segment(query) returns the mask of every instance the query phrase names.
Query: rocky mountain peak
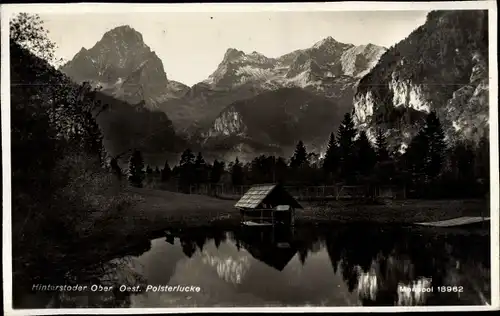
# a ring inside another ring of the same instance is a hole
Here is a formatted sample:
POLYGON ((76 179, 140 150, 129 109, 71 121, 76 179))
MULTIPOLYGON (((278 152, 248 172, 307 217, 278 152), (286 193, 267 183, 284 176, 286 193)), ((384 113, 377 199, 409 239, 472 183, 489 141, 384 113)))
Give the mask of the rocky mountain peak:
POLYGON ((144 43, 142 34, 128 25, 122 25, 107 31, 97 43, 90 49, 82 48, 77 55, 60 69, 77 82, 89 81, 102 88, 104 92, 133 104, 138 104, 143 101, 147 107, 153 108, 165 99, 168 82, 161 59, 144 43))
POLYGON ((224 56, 223 61, 224 62, 230 62, 235 60, 245 55, 246 54, 242 51, 232 48, 228 48, 224 56))
POLYGON ((137 31, 128 25, 122 25, 124 26, 119 26, 112 29, 104 34, 102 40, 112 39, 117 40, 124 41, 129 43, 133 43, 144 44, 143 38, 142 34, 137 31))
POLYGON ((329 36, 324 39, 318 42, 313 45, 313 48, 318 49, 325 47, 333 46, 337 44, 338 42, 333 37, 329 36))

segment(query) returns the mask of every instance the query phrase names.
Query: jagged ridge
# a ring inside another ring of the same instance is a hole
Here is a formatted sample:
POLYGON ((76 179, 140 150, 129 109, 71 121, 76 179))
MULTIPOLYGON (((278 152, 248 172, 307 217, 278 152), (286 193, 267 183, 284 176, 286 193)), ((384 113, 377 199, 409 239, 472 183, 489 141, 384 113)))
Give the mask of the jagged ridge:
POLYGON ((341 43, 330 37, 317 43, 311 48, 295 51, 277 58, 269 58, 255 51, 249 54, 239 50, 231 48, 227 50, 222 61, 214 72, 205 80, 193 86, 182 100, 171 100, 161 106, 180 128, 185 128, 190 122, 184 118, 194 115, 192 121, 198 122, 197 126, 208 128, 224 107, 234 102, 255 96, 263 92, 288 87, 299 87, 320 96, 325 96, 333 100, 346 111, 350 108, 356 85, 361 76, 374 66, 379 57, 383 54, 385 48, 370 44, 359 46, 341 43))

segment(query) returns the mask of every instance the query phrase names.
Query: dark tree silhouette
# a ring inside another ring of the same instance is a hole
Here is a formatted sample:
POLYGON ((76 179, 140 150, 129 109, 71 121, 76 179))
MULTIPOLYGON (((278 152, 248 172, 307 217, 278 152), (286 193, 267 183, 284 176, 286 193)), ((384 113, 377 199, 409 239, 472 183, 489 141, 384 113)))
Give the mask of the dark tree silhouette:
POLYGON ((376 153, 369 141, 365 131, 361 131, 358 138, 355 143, 356 149, 356 158, 357 168, 360 174, 367 177, 371 173, 376 162, 376 153))
POLYGON ((168 162, 168 160, 166 160, 163 168, 161 171, 161 181, 164 182, 168 182, 170 179, 172 172, 168 162))
POLYGON ((340 159, 340 164, 341 174, 344 179, 347 179, 354 174, 355 160, 355 151, 354 147, 355 141, 356 131, 352 117, 350 113, 346 113, 339 127, 338 132, 339 155, 340 159))
POLYGON ((279 156, 276 160, 275 165, 275 181, 281 183, 285 183, 287 179, 288 167, 286 162, 284 158, 280 157, 279 156))
POLYGON ((375 145, 377 158, 377 162, 381 162, 386 161, 390 159, 386 138, 383 131, 379 128, 376 133, 375 138, 375 145))
POLYGON ((426 119, 424 128, 424 132, 426 136, 427 144, 427 153, 425 171, 426 171, 426 175, 432 179, 438 176, 442 170, 444 162, 446 148, 445 137, 440 121, 435 112, 430 112, 426 119))
POLYGON ((331 132, 328 145, 325 156, 323 162, 323 168, 327 176, 327 180, 329 181, 337 174, 339 165, 339 150, 337 142, 335 138, 335 134, 331 132))
POLYGON ((295 151, 291 159, 290 166, 292 169, 296 169, 301 167, 305 164, 307 163, 307 152, 304 144, 301 140, 297 143, 295 151))
POLYGON ((121 169, 116 158, 112 157, 110 163, 110 167, 113 173, 114 174, 115 174, 118 179, 121 180, 123 174, 121 169))
POLYGON ((276 159, 274 156, 270 156, 260 155, 252 160, 250 167, 250 178, 253 183, 267 183, 276 181, 276 159))
POLYGON ((238 158, 236 158, 234 163, 232 166, 231 174, 232 184, 236 186, 237 185, 242 185, 244 177, 242 165, 238 158))
POLYGON ((200 151, 196 157, 194 165, 195 173, 195 178, 197 183, 206 183, 208 179, 208 175, 207 172, 208 172, 206 163, 203 157, 201 152, 200 151))
POLYGON ((222 174, 223 174, 225 167, 225 166, 224 162, 220 162, 217 160, 215 160, 212 167, 210 175, 210 182, 213 183, 218 183, 221 179, 222 174))
POLYGON ((180 183, 181 189, 185 192, 190 192, 190 186, 195 183, 195 157, 192 151, 188 148, 182 153, 179 165, 179 169, 180 175, 179 173, 180 183))
POLYGON ((129 162, 129 180, 132 186, 138 187, 142 187, 143 185, 143 181, 145 177, 144 166, 144 160, 143 160, 141 152, 137 150, 135 150, 132 155, 129 162))
POLYGON ((483 196, 489 192, 490 182, 490 156, 489 139, 484 135, 480 140, 478 145, 476 149, 476 156, 474 170, 475 168, 475 173, 476 181, 479 187, 479 191, 481 196, 483 196))

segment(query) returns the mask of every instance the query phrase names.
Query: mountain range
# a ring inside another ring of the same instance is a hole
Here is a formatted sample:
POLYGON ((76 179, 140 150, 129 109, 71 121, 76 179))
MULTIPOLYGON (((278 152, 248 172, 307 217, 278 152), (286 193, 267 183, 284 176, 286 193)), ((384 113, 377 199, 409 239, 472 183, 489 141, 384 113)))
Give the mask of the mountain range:
POLYGON ((256 96, 262 92, 273 91, 284 88, 300 88, 324 98, 330 99, 347 110, 354 94, 356 85, 360 78, 372 68, 386 49, 372 44, 359 46, 337 42, 333 38, 329 37, 306 49, 297 50, 277 58, 269 58, 255 51, 249 54, 233 48, 229 48, 215 71, 205 80, 193 86, 183 98, 167 101, 161 107, 172 119, 175 126, 182 130, 186 128, 191 131, 197 128, 205 131, 210 128, 217 116, 231 103, 256 96))
MULTIPOLYGON (((208 78, 190 87, 167 78, 161 59, 144 43, 142 35, 128 26, 119 26, 105 33, 100 41, 89 49, 84 48, 60 69, 77 82, 87 81, 100 88, 103 93, 150 112, 149 116, 166 115, 175 130, 176 139, 183 139, 196 149, 237 155, 267 152, 272 153, 288 154, 299 139, 304 141, 309 150, 323 151, 329 133, 335 131, 344 113, 353 111, 357 128, 366 130, 371 137, 375 129, 383 128, 394 148, 404 149, 428 112, 434 109, 443 122, 448 139, 477 139, 486 133, 488 124, 487 11, 436 11, 429 14, 425 23, 400 42, 389 49, 371 44, 357 46, 340 42, 328 37, 308 48, 297 50, 276 58, 267 57, 256 51, 249 53, 233 48, 227 50, 217 68, 208 78)), ((137 118, 136 126, 148 123, 137 118)))

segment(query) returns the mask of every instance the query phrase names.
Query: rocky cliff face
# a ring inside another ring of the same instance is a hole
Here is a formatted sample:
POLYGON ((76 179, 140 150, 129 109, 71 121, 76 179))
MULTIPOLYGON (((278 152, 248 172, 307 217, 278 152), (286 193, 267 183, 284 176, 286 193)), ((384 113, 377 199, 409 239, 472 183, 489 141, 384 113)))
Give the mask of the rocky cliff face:
POLYGON ((435 111, 443 124, 448 140, 452 142, 457 139, 467 139, 476 141, 482 136, 487 134, 488 124, 488 24, 486 11, 470 11, 436 11, 429 14, 425 23, 413 32, 404 40, 389 49, 380 59, 377 65, 361 80, 354 99, 354 116, 357 126, 373 134, 374 128, 381 128, 387 132, 394 148, 404 149, 420 126, 425 115, 431 111, 435 111))
POLYGON ((176 91, 186 89, 177 83, 170 83, 167 79, 162 62, 158 57, 144 42, 141 34, 129 26, 119 26, 105 33, 100 41, 89 49, 82 48, 73 59, 61 67, 61 71, 65 73, 77 82, 90 81, 95 87, 101 87, 103 92, 133 104, 145 101, 145 105, 150 108, 156 108, 158 104, 176 95, 176 91))

